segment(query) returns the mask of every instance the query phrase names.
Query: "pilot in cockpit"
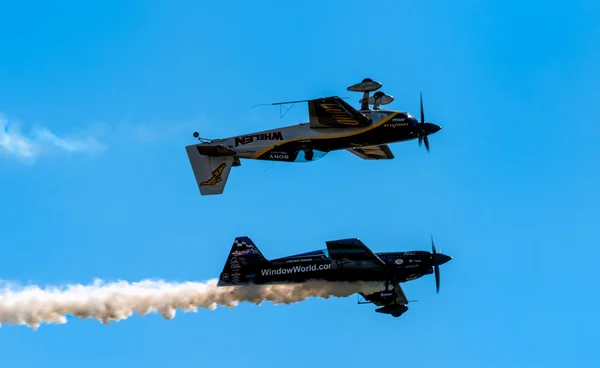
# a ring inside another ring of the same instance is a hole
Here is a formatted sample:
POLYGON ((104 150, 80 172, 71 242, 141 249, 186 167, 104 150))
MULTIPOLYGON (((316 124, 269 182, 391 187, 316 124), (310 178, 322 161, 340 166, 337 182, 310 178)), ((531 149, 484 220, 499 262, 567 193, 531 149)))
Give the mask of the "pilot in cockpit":
POLYGON ((304 157, 306 161, 310 161, 312 160, 314 156, 314 152, 312 148, 305 148, 303 149, 304 153, 304 157))

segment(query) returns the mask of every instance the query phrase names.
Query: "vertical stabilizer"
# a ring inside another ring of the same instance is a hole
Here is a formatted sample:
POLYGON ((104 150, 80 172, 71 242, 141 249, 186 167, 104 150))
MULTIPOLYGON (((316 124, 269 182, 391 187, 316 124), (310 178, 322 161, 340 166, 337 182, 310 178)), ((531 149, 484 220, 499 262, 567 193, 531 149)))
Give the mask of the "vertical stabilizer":
POLYGON ((231 168, 234 162, 234 157, 230 156, 210 156, 201 154, 196 145, 186 146, 187 154, 198 186, 200 191, 201 195, 213 195, 222 194, 226 185, 231 168))
POLYGON ((241 237, 236 237, 233 244, 217 285, 220 286, 229 286, 246 284, 252 281, 256 275, 254 274, 259 268, 260 264, 268 264, 269 262, 262 254, 250 238, 245 236, 241 237))

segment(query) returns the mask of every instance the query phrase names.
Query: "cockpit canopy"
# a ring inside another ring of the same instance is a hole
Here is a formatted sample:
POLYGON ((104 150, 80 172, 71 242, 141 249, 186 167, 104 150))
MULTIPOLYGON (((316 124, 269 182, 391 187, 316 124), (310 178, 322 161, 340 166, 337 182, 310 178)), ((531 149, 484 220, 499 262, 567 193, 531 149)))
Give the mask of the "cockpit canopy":
POLYGON ((330 152, 328 152, 314 149, 301 149, 298 153, 294 161, 292 162, 309 162, 318 160, 322 158, 330 152))

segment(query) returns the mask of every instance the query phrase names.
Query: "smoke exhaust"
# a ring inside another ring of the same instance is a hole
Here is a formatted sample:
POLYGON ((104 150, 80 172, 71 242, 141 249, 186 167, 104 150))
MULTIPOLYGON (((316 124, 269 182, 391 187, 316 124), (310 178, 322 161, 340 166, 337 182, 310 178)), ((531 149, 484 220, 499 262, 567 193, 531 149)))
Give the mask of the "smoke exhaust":
POLYGON ((51 324, 66 324, 68 315, 84 319, 94 319, 107 325, 112 321, 119 321, 129 318, 135 313, 141 316, 151 313, 159 313, 166 319, 175 318, 177 308, 187 312, 195 312, 199 308, 215 310, 218 305, 233 308, 241 302, 248 302, 259 305, 266 300, 274 304, 292 304, 314 297, 322 298, 339 297, 347 297, 358 292, 372 293, 381 290, 382 284, 371 282, 336 282, 312 281, 300 284, 254 285, 223 287, 216 287, 217 280, 213 279, 206 282, 194 282, 172 283, 161 280, 145 280, 133 283, 122 281, 105 283, 101 280, 96 280, 90 285, 69 285, 62 287, 51 287, 43 289, 37 286, 19 287, 6 286, 0 289, 0 325, 25 325, 37 330, 42 323, 51 324))

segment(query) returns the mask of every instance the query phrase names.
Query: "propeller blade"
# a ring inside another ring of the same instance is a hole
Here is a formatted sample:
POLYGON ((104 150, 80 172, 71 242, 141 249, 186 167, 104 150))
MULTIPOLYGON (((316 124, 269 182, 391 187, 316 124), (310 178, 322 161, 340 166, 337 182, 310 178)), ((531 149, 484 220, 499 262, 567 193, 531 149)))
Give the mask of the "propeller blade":
MULTIPOLYGON (((422 128, 417 130, 418 139, 419 147, 422 145, 423 141, 428 152, 430 151, 429 143, 428 136, 427 138, 428 133, 423 129, 422 128)), ((423 104, 422 93, 420 93, 420 109, 421 119, 420 124, 424 124, 425 122, 424 109, 423 104)))
POLYGON ((439 293, 440 285, 440 275, 439 266, 436 265, 434 268, 435 272, 436 286, 436 292, 439 293))
POLYGON ((422 91, 420 94, 420 107, 421 119, 421 123, 424 123, 425 121, 424 115, 424 111, 422 97, 422 91))
MULTIPOLYGON (((440 274, 439 265, 435 264, 434 268, 436 283, 436 292, 439 293, 440 285, 440 274)), ((436 259, 437 251, 434 242, 432 234, 430 234, 431 239, 432 251, 432 259, 436 259)))

